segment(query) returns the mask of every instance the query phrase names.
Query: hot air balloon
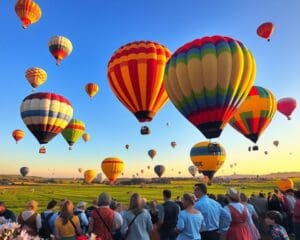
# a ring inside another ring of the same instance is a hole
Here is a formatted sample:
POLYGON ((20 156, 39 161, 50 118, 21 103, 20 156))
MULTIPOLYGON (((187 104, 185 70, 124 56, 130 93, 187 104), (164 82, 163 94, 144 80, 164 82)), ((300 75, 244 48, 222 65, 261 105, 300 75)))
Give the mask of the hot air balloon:
POLYGON ((276 140, 274 142, 273 140, 273 145, 277 147, 279 146, 279 142, 280 141, 276 140))
POLYGON ((17 143, 24 138, 25 134, 25 132, 23 130, 17 129, 13 131, 12 134, 12 135, 16 142, 17 143))
POLYGON ((81 173, 82 172, 82 168, 78 168, 78 172, 81 173))
POLYGON ((291 120, 291 115, 297 106, 297 103, 295 99, 293 98, 283 98, 279 100, 278 99, 277 106, 277 110, 281 113, 286 116, 288 120, 291 120))
POLYGON ((28 26, 37 22, 41 18, 42 12, 38 4, 35 2, 31 0, 18 0, 16 3, 15 7, 15 11, 17 15, 20 19, 22 23, 22 27, 25 29, 29 27, 28 26))
POLYGON ((147 168, 149 171, 151 167, 148 165, 147 168))
POLYGON ((111 89, 119 100, 129 111, 133 113, 139 122, 150 122, 158 111, 164 106, 168 99, 168 97, 164 87, 163 80, 165 65, 171 54, 167 48, 158 43, 147 41, 138 41, 136 42, 129 43, 119 48, 112 56, 108 64, 108 78, 111 89))
POLYGON ((285 192, 286 191, 294 188, 294 183, 292 179, 288 178, 284 178, 280 179, 277 183, 277 185, 278 189, 282 192, 285 192))
POLYGON ((92 170, 86 170, 84 173, 84 178, 86 183, 89 184, 95 179, 96 175, 96 171, 92 170))
POLYGON ((181 175, 181 171, 179 171, 178 174, 181 175))
POLYGON ((90 134, 86 133, 85 132, 82 136, 82 140, 83 138, 84 142, 88 142, 90 139, 90 134))
POLYGON ((156 175, 157 175, 160 179, 162 175, 163 175, 165 171, 165 166, 161 165, 157 165, 154 167, 154 171, 156 175))
POLYGON ((70 103, 67 99, 62 96, 57 94, 44 92, 35 93, 28 96, 24 99, 21 105, 21 115, 22 119, 27 127, 36 138, 40 144, 46 144, 58 134, 67 126, 71 119, 73 114, 73 109, 70 103))
POLYGON ((229 120, 248 94, 254 82, 256 70, 255 60, 250 51, 240 42, 228 37, 216 36, 211 37, 206 37, 192 41, 179 48, 172 56, 166 65, 164 80, 166 90, 170 99, 177 109, 196 127, 209 139, 218 137, 229 120))
POLYGON ((129 143, 128 145, 127 143, 125 146, 126 149, 129 149, 130 147, 129 143))
POLYGON ((73 49, 73 46, 70 40, 63 36, 55 36, 51 38, 48 43, 49 50, 50 52, 56 60, 56 65, 60 65, 60 62, 65 58, 70 55, 73 49))
POLYGON ((268 155, 268 151, 264 151, 264 154, 267 155, 268 155))
POLYGON ((237 166, 237 163, 234 163, 234 166, 237 166))
POLYGON ((21 167, 20 169, 20 173, 23 177, 27 176, 29 172, 29 168, 27 167, 21 167))
POLYGON ((96 179, 97 177, 97 181, 100 183, 104 182, 103 181, 103 177, 102 173, 98 173, 96 179))
POLYGON ((85 129, 85 123, 78 119, 72 119, 67 126, 62 132, 62 135, 69 145, 69 149, 71 150, 74 143, 78 141, 79 137, 80 139, 84 133, 85 129))
POLYGON ((190 174, 194 177, 196 176, 194 175, 196 175, 198 170, 196 166, 192 165, 193 166, 189 166, 188 170, 190 174))
POLYGON ((230 168, 232 169, 234 167, 233 164, 230 164, 230 168))
POLYGON ((172 140, 171 145, 174 149, 175 148, 177 144, 174 140, 173 142, 172 140))
POLYGON ((248 148, 249 153, 250 152, 251 152, 252 149, 250 145, 248 148))
POLYGON ((267 41, 270 41, 270 38, 272 34, 274 31, 274 24, 271 22, 266 22, 262 24, 257 28, 257 35, 265 39, 267 39, 267 41))
POLYGON ((206 176, 211 180, 215 174, 223 164, 225 160, 226 156, 225 149, 219 144, 206 141, 202 142, 200 142, 194 145, 191 150, 190 153, 191 160, 193 163, 198 169, 199 173, 201 173, 205 176, 206 176))
POLYGON ((156 150, 152 149, 148 151, 149 158, 150 157, 153 161, 153 159, 156 155, 157 154, 156 150))
POLYGON ((262 133, 267 127, 270 123, 276 111, 276 101, 274 95, 268 90, 264 88, 256 86, 253 86, 246 100, 242 104, 234 115, 230 121, 230 125, 235 129, 253 142, 256 143, 258 139, 262 133))
POLYGON ((95 83, 88 83, 87 85, 86 83, 85 90, 87 94, 88 94, 91 99, 97 94, 99 90, 99 86, 95 83))
POLYGON ((144 170, 142 168, 140 172, 141 172, 142 175, 144 172, 144 170))
POLYGON ((106 176, 108 179, 110 183, 114 183, 119 175, 121 174, 124 168, 124 163, 121 159, 113 157, 110 157, 103 160, 101 166, 103 172, 106 176))
POLYGON ((25 77, 29 83, 33 88, 33 90, 37 87, 43 84, 47 79, 47 75, 46 71, 41 68, 35 67, 30 67, 32 68, 28 68, 25 73, 25 77))

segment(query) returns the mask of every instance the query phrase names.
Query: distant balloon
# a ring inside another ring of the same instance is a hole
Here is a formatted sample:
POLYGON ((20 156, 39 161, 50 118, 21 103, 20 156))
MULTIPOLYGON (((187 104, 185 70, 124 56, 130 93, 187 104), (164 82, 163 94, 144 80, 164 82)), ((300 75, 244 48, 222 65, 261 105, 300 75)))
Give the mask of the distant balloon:
POLYGON ((189 166, 188 170, 190 174, 194 177, 196 176, 194 175, 196 175, 198 170, 196 166, 192 165, 193 166, 189 166))
POLYGON ((124 168, 124 163, 121 159, 113 157, 109 157, 109 158, 104 159, 101 164, 101 167, 103 172, 106 176, 108 179, 110 183, 114 183, 118 177, 122 172, 124 168))
POLYGON ((103 181, 103 174, 102 173, 98 173, 96 178, 98 179, 96 180, 100 183, 104 182, 103 181))
POLYGON ((164 174, 165 170, 165 166, 161 165, 157 165, 154 167, 154 171, 159 178, 164 174))
POLYGON ((173 142, 172 140, 171 145, 174 149, 175 148, 177 144, 174 140, 173 142))
POLYGON ((252 151, 258 151, 259 150, 259 146, 256 145, 252 147, 252 151))
POLYGON ((262 24, 257 28, 257 32, 258 36, 262 37, 263 38, 268 40, 266 41, 270 41, 270 38, 272 34, 274 31, 274 24, 271 22, 266 22, 262 24))
POLYGON ((85 182, 89 184, 95 179, 96 175, 96 171, 92 170, 86 170, 84 173, 85 182))
POLYGON ((286 116, 288 120, 291 120, 291 116, 293 112, 296 108, 297 107, 297 103, 295 99, 293 98, 281 98, 283 99, 279 99, 277 103, 277 110, 281 113, 286 116))
POLYGON ((125 146, 126 149, 129 149, 130 147, 129 143, 128 145, 127 143, 125 146))
POLYGON ((21 167, 20 169, 20 173, 23 177, 27 176, 29 172, 29 168, 27 167, 21 167))
POLYGON ((34 89, 43 84, 47 79, 47 75, 46 71, 41 68, 35 67, 31 67, 26 70, 25 76, 27 80, 33 88, 34 89))
POLYGON ((48 43, 49 50, 50 52, 56 60, 56 65, 60 65, 61 61, 70 55, 73 49, 73 46, 70 40, 67 38, 63 36, 55 36, 51 38, 50 39, 48 43))
POLYGON ((151 167, 148 165, 147 168, 149 171, 151 167))
POLYGON ((275 114, 276 110, 276 100, 273 94, 268 90, 264 88, 256 86, 253 86, 245 101, 241 105, 236 112, 230 121, 230 125, 236 130, 247 138, 256 143, 260 136, 268 126, 272 120, 275 114))
POLYGON ((291 189, 294 189, 294 183, 292 179, 288 178, 283 178, 281 179, 277 182, 277 186, 280 191, 284 192, 291 189))
POLYGON ((82 168, 78 168, 78 172, 81 173, 82 172, 82 168))
POLYGON ((233 168, 234 167, 233 164, 230 164, 230 168, 233 168))
POLYGON ((201 173, 205 176, 206 176, 211 180, 215 174, 223 164, 226 158, 226 155, 225 150, 221 145, 217 143, 213 143, 206 141, 204 142, 200 142, 193 146, 190 152, 191 161, 192 161, 194 165, 198 168, 199 173, 201 173))
POLYGON ((279 142, 280 141, 276 140, 274 142, 273 140, 273 145, 277 147, 279 146, 279 142))
POLYGON ((84 142, 88 142, 90 139, 90 134, 86 133, 85 132, 82 136, 82 140, 83 138, 84 142))
POLYGON ((249 153, 250 151, 251 153, 252 148, 250 145, 248 148, 249 153))
POLYGON ((85 123, 78 119, 72 119, 66 127, 62 132, 62 135, 67 142, 69 146, 70 151, 71 150, 73 145, 81 138, 84 133, 85 129, 85 123))
POLYGON ((181 175, 181 171, 179 171, 178 174, 181 175))
POLYGON ((99 90, 99 86, 95 83, 88 83, 87 85, 86 83, 85 90, 86 92, 91 99, 97 94, 99 90))
POLYGON ((237 163, 234 163, 234 166, 237 166, 237 163))
POLYGON ((148 151, 148 154, 151 159, 153 159, 156 155, 157 154, 156 150, 152 149, 148 151))
POLYGON ((267 155, 268 155, 268 151, 264 151, 264 154, 267 155))
POLYGON ((149 135, 151 132, 150 128, 147 126, 142 126, 140 131, 141 135, 149 135))
POLYGON ((23 130, 17 129, 13 131, 12 134, 12 135, 16 142, 17 143, 24 138, 25 134, 25 132, 23 130))
POLYGON ((166 126, 169 126, 170 125, 168 121, 166 124, 166 126))
POLYGON ((18 0, 15 6, 15 11, 22 23, 22 27, 25 29, 29 27, 28 26, 37 22, 38 22, 41 17, 42 13, 42 12, 38 4, 32 0, 18 0))
POLYGON ((145 173, 144 172, 143 168, 142 170, 141 168, 141 174, 145 173))

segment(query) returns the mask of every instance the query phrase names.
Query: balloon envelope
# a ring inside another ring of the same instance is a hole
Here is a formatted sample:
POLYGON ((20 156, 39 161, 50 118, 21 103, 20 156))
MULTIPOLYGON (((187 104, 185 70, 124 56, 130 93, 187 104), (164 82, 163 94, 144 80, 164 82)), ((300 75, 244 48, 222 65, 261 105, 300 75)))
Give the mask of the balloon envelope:
POLYGON ((86 92, 90 98, 92 98, 97 94, 99 90, 99 86, 95 83, 88 83, 87 85, 86 83, 85 90, 86 92))
POLYGON ((25 29, 30 25, 37 22, 41 18, 42 12, 38 4, 32 0, 18 0, 15 6, 15 11, 22 23, 22 27, 25 29))
POLYGON ((257 32, 258 36, 259 36, 268 40, 269 42, 271 36, 274 31, 274 24, 271 22, 266 22, 262 24, 257 28, 257 32))
POLYGON ((274 141, 273 142, 274 146, 278 147, 279 146, 279 142, 280 141, 276 140, 274 141))
POLYGON ((17 143, 24 138, 25 134, 25 132, 23 130, 17 129, 13 131, 12 134, 12 135, 16 142, 17 143))
POLYGON ((196 173, 197 175, 198 170, 196 166, 192 165, 193 166, 189 166, 188 170, 190 174, 194 177, 195 177, 196 173))
POLYGON ((152 149, 148 151, 148 154, 151 159, 153 159, 156 155, 157 154, 156 150, 152 149))
POLYGON ((115 182, 118 177, 122 172, 124 168, 124 163, 121 159, 114 157, 110 157, 105 159, 104 159, 101 164, 101 167, 104 174, 105 174, 109 181, 111 183, 115 182))
POLYGON ((27 167, 21 167, 20 169, 20 173, 23 177, 27 176, 29 172, 29 168, 27 167))
POLYGON ((56 60, 56 64, 59 65, 61 61, 71 54, 72 50, 73 50, 73 46, 70 40, 67 38, 63 36, 55 36, 49 39, 48 46, 49 50, 52 55, 56 60))
POLYGON ((174 140, 173 142, 172 140, 171 145, 174 149, 175 148, 177 144, 174 140))
POLYGON ((161 165, 157 165, 154 167, 154 171, 155 173, 159 178, 164 174, 165 170, 165 166, 161 165))
POLYGON ((291 115, 297 106, 297 103, 295 99, 293 98, 283 98, 279 100, 278 99, 277 106, 277 110, 288 118, 289 121, 291 119, 291 115))
POLYGON ((47 75, 46 71, 41 68, 36 67, 32 67, 28 69, 27 68, 25 75, 25 76, 27 80, 33 88, 35 88, 43 84, 47 79, 47 75))
POLYGON ((286 191, 294 188, 294 183, 292 179, 288 178, 282 178, 284 179, 280 179, 277 183, 277 186, 280 191, 284 192, 286 191))
POLYGON ((85 123, 78 119, 72 119, 66 127, 62 132, 62 134, 65 140, 66 140, 70 147, 74 145, 74 143, 78 141, 79 137, 80 139, 84 133, 85 129, 85 123))
POLYGON ((88 142, 90 139, 90 134, 86 133, 85 132, 82 136, 82 140, 83 138, 84 142, 88 142))
POLYGON ((96 171, 92 170, 86 170, 84 173, 85 182, 89 184, 95 179, 96 175, 96 171))

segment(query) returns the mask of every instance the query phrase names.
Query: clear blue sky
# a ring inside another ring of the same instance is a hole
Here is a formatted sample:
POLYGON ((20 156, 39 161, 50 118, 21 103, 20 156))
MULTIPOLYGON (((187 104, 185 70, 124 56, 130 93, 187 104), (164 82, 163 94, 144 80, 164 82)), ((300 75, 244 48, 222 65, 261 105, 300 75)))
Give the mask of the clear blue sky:
MULTIPOLYGON (((0 77, 1 84, 0 95, 1 120, 0 129, 0 174, 9 173, 18 173, 19 167, 26 165, 31 168, 31 174, 47 176, 55 169, 55 176, 79 176, 75 169, 79 168, 100 170, 100 163, 103 158, 110 156, 118 156, 126 162, 125 175, 129 176, 147 166, 161 163, 167 166, 167 177, 181 170, 187 176, 187 168, 191 163, 189 157, 189 150, 196 142, 204 140, 203 135, 183 118, 170 102, 159 113, 150 125, 153 132, 151 136, 141 136, 139 132, 140 126, 132 115, 116 99, 109 87, 106 75, 107 62, 114 51, 123 44, 137 40, 154 40, 163 44, 173 51, 190 40, 208 35, 227 35, 242 41, 254 54, 257 64, 256 84, 271 89, 277 98, 293 95, 299 102, 300 48, 300 2, 296 0, 217 1, 179 0, 121 0, 107 1, 91 0, 87 1, 71 0, 37 0, 43 11, 41 20, 24 31, 14 11, 15 0, 4 0, 0 2, 1 50, 0 77), (48 81, 38 90, 55 92, 65 96, 71 101, 75 111, 75 117, 84 121, 92 138, 87 144, 80 140, 72 151, 68 151, 67 145, 61 136, 57 136, 47 147, 48 151, 46 155, 37 154, 39 145, 24 125, 20 117, 19 107, 23 98, 32 92, 24 76, 25 69, 32 66, 44 67, 48 74, 48 81), (69 58, 64 61, 60 67, 56 67, 55 62, 48 50, 47 43, 49 38, 54 35, 64 35, 72 41, 74 49, 69 58), (273 21, 276 28, 270 43, 256 36, 256 26, 265 21, 273 21), (92 102, 84 93, 84 85, 88 82, 97 82, 100 86, 100 92, 92 102), (16 146, 10 134, 16 128, 26 129, 26 138, 16 146), (147 155, 149 148, 156 148, 159 154, 152 163, 147 155), (171 148, 169 143, 174 140, 179 144, 175 150, 171 148), (128 152, 123 148, 127 143, 132 146, 128 152), (166 122, 170 122, 170 127, 166 127, 166 122)), ((229 163, 237 162, 238 166, 234 171, 241 173, 262 173, 279 171, 300 170, 298 137, 300 133, 299 122, 300 118, 297 110, 292 121, 287 122, 283 116, 277 113, 273 122, 259 141, 262 150, 269 150, 270 154, 266 156, 262 152, 248 154, 247 148, 251 143, 228 125, 219 141, 226 147, 228 159, 220 173, 232 173, 229 163), (281 140, 279 149, 273 147, 272 142, 275 138, 281 140)), ((147 176, 153 176, 152 170, 147 172, 147 176)))

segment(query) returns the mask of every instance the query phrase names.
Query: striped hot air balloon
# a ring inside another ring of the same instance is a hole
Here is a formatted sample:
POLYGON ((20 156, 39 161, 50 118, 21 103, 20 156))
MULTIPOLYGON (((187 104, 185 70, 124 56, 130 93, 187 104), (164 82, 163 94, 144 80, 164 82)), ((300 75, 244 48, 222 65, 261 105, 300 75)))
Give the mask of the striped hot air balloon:
POLYGON ((17 129, 13 131, 12 134, 12 135, 16 142, 17 143, 22 139, 24 138, 25 134, 25 132, 23 130, 17 129))
POLYGON ((48 43, 49 50, 50 52, 56 60, 56 65, 60 65, 60 62, 65 58, 70 55, 73 49, 73 46, 70 40, 67 38, 63 36, 55 36, 51 38, 48 43))
POLYGON ((234 115, 230 121, 230 125, 235 129, 253 142, 256 143, 263 131, 267 128, 276 112, 277 106, 276 100, 273 94, 268 90, 264 88, 256 86, 253 86, 246 100, 242 104, 234 115))
POLYGON ((118 177, 123 171, 124 167, 124 163, 121 159, 114 157, 108 157, 102 161, 101 166, 103 173, 105 174, 108 179, 110 183, 114 183, 118 177))
POLYGON ((32 0, 18 0, 16 3, 15 7, 15 11, 17 15, 20 19, 22 23, 22 27, 25 29, 30 25, 37 22, 41 18, 42 12, 38 4, 32 0))
POLYGON ((21 105, 21 116, 23 121, 27 127, 36 138, 40 144, 46 144, 63 130, 67 126, 71 119, 73 114, 73 109, 70 102, 64 97, 60 95, 52 93, 46 92, 38 92, 40 93, 35 93, 28 96, 24 99, 21 105))
POLYGON ((62 132, 62 135, 69 145, 69 149, 71 150, 74 143, 78 141, 79 137, 80 139, 84 133, 85 129, 85 123, 78 119, 72 119, 67 126, 62 132))
POLYGON ((215 174, 223 164, 226 158, 226 156, 225 149, 219 144, 206 141, 202 142, 200 142, 193 146, 190 152, 191 161, 192 161, 194 165, 198 168, 198 171, 211 180, 215 174))
POLYGON ((87 85, 86 83, 85 90, 86 92, 91 99, 97 94, 99 90, 99 86, 95 83, 88 83, 87 85))
POLYGON ((209 139, 218 137, 234 113, 249 93, 254 81, 256 69, 255 60, 250 51, 240 42, 229 37, 213 36, 194 40, 180 47, 172 56, 166 65, 164 80, 166 90, 170 99, 177 109, 196 127, 209 139))
POLYGON ((108 78, 110 86, 116 96, 125 107, 135 115, 139 122, 148 122, 152 120, 157 112, 164 106, 168 99, 163 82, 163 76, 165 68, 165 65, 171 54, 167 48, 158 43, 149 41, 139 41, 125 44, 115 52, 108 63, 108 78))
POLYGON ((35 88, 43 84, 47 79, 47 75, 46 71, 41 68, 37 67, 31 67, 26 70, 25 76, 27 80, 33 88, 35 88))

